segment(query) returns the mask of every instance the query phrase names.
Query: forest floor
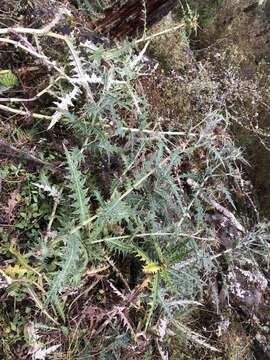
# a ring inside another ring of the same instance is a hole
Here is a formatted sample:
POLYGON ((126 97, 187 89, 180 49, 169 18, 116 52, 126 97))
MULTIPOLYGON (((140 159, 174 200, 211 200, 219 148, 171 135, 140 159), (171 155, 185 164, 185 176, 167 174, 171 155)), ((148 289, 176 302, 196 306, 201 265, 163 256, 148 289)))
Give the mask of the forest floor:
POLYGON ((4 359, 220 359, 270 359, 269 304, 270 300, 269 243, 270 164, 269 137, 269 23, 263 8, 240 1, 190 1, 190 6, 180 7, 140 37, 128 41, 111 39, 92 31, 93 20, 101 16, 99 5, 87 11, 82 2, 67 2, 65 8, 57 1, 4 1, 0 6, 0 298, 0 357, 4 359))

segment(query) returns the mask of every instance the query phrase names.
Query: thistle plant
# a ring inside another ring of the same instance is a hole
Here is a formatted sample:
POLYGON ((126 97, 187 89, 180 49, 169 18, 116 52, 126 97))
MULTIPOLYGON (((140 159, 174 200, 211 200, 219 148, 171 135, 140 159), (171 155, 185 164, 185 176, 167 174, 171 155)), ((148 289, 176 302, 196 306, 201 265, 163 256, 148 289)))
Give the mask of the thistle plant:
MULTIPOLYGON (((50 84, 36 96, 35 100, 48 93, 54 97, 53 107, 44 112, 31 114, 33 118, 48 122, 47 130, 52 133, 57 126, 67 128, 73 139, 72 145, 63 145, 63 166, 55 172, 44 169, 39 182, 34 185, 53 199, 50 219, 45 233, 41 234, 35 246, 33 264, 30 254, 21 255, 13 251, 30 273, 28 282, 21 281, 38 310, 32 321, 37 322, 38 314, 42 312, 46 326, 52 322, 56 327, 67 323, 74 332, 70 347, 78 333, 88 326, 87 340, 92 347, 87 354, 94 354, 93 348, 105 347, 99 356, 120 353, 123 347, 139 343, 142 337, 149 345, 153 338, 159 339, 177 331, 192 342, 214 351, 220 350, 180 320, 186 308, 202 306, 204 291, 219 259, 229 254, 237 257, 241 253, 265 247, 265 239, 261 232, 253 232, 237 213, 231 188, 241 189, 243 181, 241 174, 242 153, 234 144, 227 131, 230 115, 212 110, 197 123, 175 124, 175 129, 168 129, 160 121, 158 125, 150 112, 141 84, 149 74, 144 60, 149 38, 126 43, 110 48, 87 41, 78 45, 74 38, 54 33, 53 28, 62 15, 63 10, 52 23, 42 29, 17 28, 13 29, 0 29, 0 42, 13 45, 30 54, 52 70, 53 74, 50 84), (65 64, 60 64, 43 54, 26 39, 26 34, 32 36, 38 45, 41 39, 48 37, 66 45, 65 64), (224 250, 221 234, 216 230, 214 218, 229 226, 232 245, 224 250), (77 303, 80 308, 81 316, 69 322, 77 303), (19 40, 12 38, 13 31, 20 36, 19 40)), ((0 105, 1 110, 24 116, 28 112, 13 105, 27 99, 6 98, 7 105, 0 105)), ((16 281, 7 277, 8 282, 16 281)))

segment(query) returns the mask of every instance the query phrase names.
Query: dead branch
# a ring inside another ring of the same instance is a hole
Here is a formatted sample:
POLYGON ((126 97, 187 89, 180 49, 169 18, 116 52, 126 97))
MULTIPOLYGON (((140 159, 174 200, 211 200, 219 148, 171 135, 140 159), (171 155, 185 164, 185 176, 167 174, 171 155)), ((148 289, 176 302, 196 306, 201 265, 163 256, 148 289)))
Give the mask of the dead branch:
POLYGON ((3 105, 0 104, 0 110, 2 110, 6 112, 10 112, 11 113, 28 117, 32 117, 37 119, 41 119, 50 120, 53 118, 51 116, 35 113, 31 113, 30 111, 26 111, 18 109, 11 108, 11 107, 3 105))
POLYGON ((18 158, 25 161, 32 162, 33 162, 40 165, 52 168, 53 166, 52 164, 44 160, 42 160, 38 158, 33 155, 26 152, 18 149, 11 145, 6 143, 2 140, 0 140, 0 152, 2 148, 4 151, 5 149, 5 155, 9 157, 18 158))
POLYGON ((95 30, 103 34, 108 34, 112 37, 119 38, 127 36, 136 36, 138 32, 142 32, 145 28, 145 26, 150 27, 157 23, 173 9, 177 5, 177 1, 173 0, 147 0, 143 1, 139 0, 132 0, 121 6, 120 1, 116 2, 113 6, 105 11, 104 17, 93 24, 95 30))
MULTIPOLYGON (((214 207, 217 211, 228 219, 231 225, 235 227, 236 229, 242 233, 246 233, 244 228, 238 221, 235 217, 234 214, 224 207, 216 202, 215 200, 210 198, 201 192, 199 195, 202 200, 214 207)), ((191 178, 187 179, 187 183, 190 187, 194 189, 197 189, 201 186, 191 178)))

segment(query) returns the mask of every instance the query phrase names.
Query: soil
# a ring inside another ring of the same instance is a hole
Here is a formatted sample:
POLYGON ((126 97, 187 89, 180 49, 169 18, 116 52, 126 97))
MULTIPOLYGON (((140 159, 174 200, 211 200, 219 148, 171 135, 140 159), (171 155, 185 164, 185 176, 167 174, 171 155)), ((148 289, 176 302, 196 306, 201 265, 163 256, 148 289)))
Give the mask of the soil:
MULTIPOLYGON (((204 112, 203 106, 208 106, 207 101, 213 101, 212 94, 215 92, 212 87, 218 81, 223 85, 227 79, 223 70, 237 71, 241 80, 241 86, 235 90, 240 94, 238 112, 244 108, 242 98, 253 91, 249 84, 255 82, 258 89, 266 89, 269 84, 269 73, 266 65, 270 62, 269 19, 270 1, 267 1, 263 9, 259 9, 253 1, 213 1, 204 1, 197 1, 199 11, 203 11, 205 24, 201 24, 199 35, 191 42, 192 51, 180 48, 182 58, 176 66, 178 71, 167 73, 173 64, 157 71, 154 79, 142 78, 141 82, 152 109, 153 120, 158 113, 162 116, 166 130, 170 130, 170 120, 174 118, 180 131, 190 118, 190 115, 197 116, 204 112), (206 72, 220 74, 218 79, 204 74, 203 80, 208 79, 209 83, 203 84, 197 94, 195 90, 201 82, 198 76, 201 62, 205 67, 206 72), (205 16, 207 9, 206 2, 215 18, 210 21, 205 16)), ((255 356, 258 360, 270 358, 268 346, 270 338, 267 328, 270 320, 268 313, 270 295, 267 287, 270 276, 267 272, 256 272, 255 281, 251 267, 245 267, 246 273, 239 271, 236 279, 229 279, 233 294, 237 282, 247 296, 240 299, 235 292, 232 298, 233 309, 225 307, 226 299, 222 298, 222 285, 217 276, 216 282, 220 297, 218 300, 228 314, 230 321, 229 331, 218 340, 215 335, 214 339, 227 345, 226 359, 248 359, 255 356)), ((264 144, 257 135, 236 124, 233 130, 239 142, 243 147, 251 166, 247 170, 257 195, 262 214, 270 219, 270 152, 267 148, 267 136, 264 144)), ((39 68, 38 72, 25 73, 23 69, 29 62, 29 58, 23 58, 15 52, 10 56, 6 48, 1 53, 1 67, 11 68, 19 78, 20 84, 30 97, 34 95, 46 76, 46 69, 39 68)), ((30 2, 19 2, 11 1, 4 10, 21 12, 22 25, 39 27, 50 19, 55 5, 55 1, 48 1, 48 7, 41 1, 36 1, 34 9, 30 2)), ((250 111, 248 115, 266 131, 270 128, 269 109, 268 105, 269 94, 261 90, 258 102, 253 106, 244 106, 250 111)), ((205 335, 212 330, 213 320, 221 321, 217 314, 213 297, 209 296, 209 306, 207 314, 198 313, 195 322, 201 326, 202 322, 205 327, 205 335)), ((52 147, 49 156, 56 152, 58 159, 62 156, 59 144, 65 141, 66 135, 60 125, 55 127, 54 138, 49 139, 52 147)), ((24 142, 17 141, 17 145, 29 149, 33 148, 46 154, 46 139, 35 136, 24 142)), ((106 163, 100 165, 100 181, 113 176, 121 165, 115 158, 110 166, 106 163)), ((7 188, 5 183, 3 189, 7 192, 2 199, 3 204, 8 204, 11 193, 16 191, 16 187, 7 188)), ((27 130, 32 120, 25 118, 21 120, 20 129, 27 130)), ((200 349, 194 356, 198 358, 213 359, 208 353, 204 354, 200 349)), ((12 18, 5 19, 1 17, 1 27, 13 25, 12 18)), ((0 135, 4 138, 10 136, 13 130, 5 128, 0 135)), ((25 165, 27 172, 39 171, 39 167, 35 165, 32 170, 25 165)), ((126 22, 121 29, 113 28, 112 32, 126 31, 126 22)), ((157 54, 162 57, 162 50, 158 47, 158 51, 152 50, 153 55, 157 54)), ((0 223, 8 223, 8 219, 1 214, 0 223)), ((225 88, 217 90, 221 98, 224 94, 225 88)), ((181 358, 186 359, 189 353, 180 356, 175 354, 177 359, 181 358)), ((31 112, 40 106, 38 102, 31 108, 31 112)), ((4 115, 1 121, 11 120, 4 115)), ((39 132, 45 131, 39 123, 39 132)), ((230 272, 229 266, 226 270, 229 278, 230 272)), ((48 97, 48 107, 52 99, 48 97)), ((220 326, 226 323, 225 317, 220 326)), ((68 142, 73 143, 73 139, 69 138, 68 142)), ((76 20, 80 22, 79 13, 76 20)), ((47 159, 53 163, 55 159, 47 159)), ((252 101, 249 96, 246 101, 252 101)), ((17 94, 15 88, 13 96, 17 94)), ((170 6, 173 2, 167 2, 170 6)))

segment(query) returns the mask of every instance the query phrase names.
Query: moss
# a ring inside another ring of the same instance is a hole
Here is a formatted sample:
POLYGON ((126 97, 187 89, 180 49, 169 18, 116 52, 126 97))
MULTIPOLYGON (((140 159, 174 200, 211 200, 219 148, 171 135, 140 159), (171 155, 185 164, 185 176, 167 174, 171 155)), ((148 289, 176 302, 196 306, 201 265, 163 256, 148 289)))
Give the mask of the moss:
MULTIPOLYGON (((189 56, 189 48, 188 39, 185 30, 178 30, 159 37, 151 43, 149 49, 150 55, 157 59, 160 63, 161 67, 168 73, 173 69, 177 71, 183 69, 185 66, 189 56)), ((178 24, 173 19, 171 15, 169 15, 160 23, 154 27, 151 31, 151 33, 157 33, 174 27, 178 24)))
POLYGON ((216 21, 217 13, 218 8, 224 3, 224 0, 190 0, 189 2, 188 0, 189 7, 198 14, 200 27, 205 28, 206 28, 212 25, 216 21))
POLYGON ((224 350, 225 355, 222 359, 231 360, 244 360, 253 359, 252 349, 251 347, 252 343, 252 339, 248 336, 247 336, 245 331, 242 326, 239 322, 232 322, 227 332, 222 336, 221 340, 225 347, 225 352, 224 350))

